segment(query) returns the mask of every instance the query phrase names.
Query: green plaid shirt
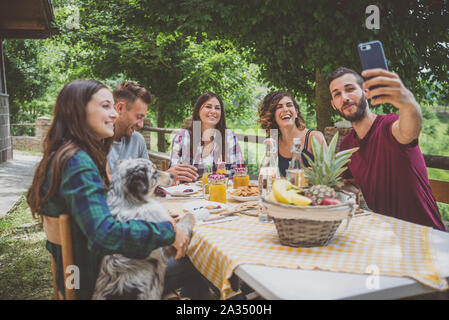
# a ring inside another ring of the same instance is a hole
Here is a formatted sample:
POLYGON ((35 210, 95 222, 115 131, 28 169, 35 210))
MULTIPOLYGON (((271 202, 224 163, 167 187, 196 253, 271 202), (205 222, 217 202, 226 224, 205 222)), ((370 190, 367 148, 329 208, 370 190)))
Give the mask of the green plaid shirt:
MULTIPOLYGON (((71 224, 74 255, 74 260, 80 272, 80 287, 77 293, 77 299, 90 299, 94 289, 102 257, 106 255, 118 253, 130 258, 142 259, 148 256, 153 249, 172 244, 175 238, 174 230, 170 222, 152 223, 140 220, 131 220, 127 222, 118 222, 111 216, 109 208, 106 202, 106 193, 98 170, 90 156, 85 151, 77 151, 66 163, 62 172, 59 192, 50 199, 44 206, 43 210, 47 216, 56 217, 63 213, 71 214, 71 224)), ((58 286, 63 294, 62 254, 60 246, 54 244, 47 241, 47 248, 55 259, 57 266, 57 272, 58 286)), ((50 171, 43 186, 44 191, 48 191, 51 175, 50 171)))

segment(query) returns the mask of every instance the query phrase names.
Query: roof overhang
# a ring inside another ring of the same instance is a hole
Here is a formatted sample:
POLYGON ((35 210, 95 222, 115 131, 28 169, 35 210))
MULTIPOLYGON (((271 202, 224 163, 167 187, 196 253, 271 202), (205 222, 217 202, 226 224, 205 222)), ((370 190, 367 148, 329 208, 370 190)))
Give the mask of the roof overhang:
POLYGON ((0 0, 0 39, 38 39, 50 37, 51 28, 51 24, 54 20, 52 9, 50 2, 50 0, 0 0))

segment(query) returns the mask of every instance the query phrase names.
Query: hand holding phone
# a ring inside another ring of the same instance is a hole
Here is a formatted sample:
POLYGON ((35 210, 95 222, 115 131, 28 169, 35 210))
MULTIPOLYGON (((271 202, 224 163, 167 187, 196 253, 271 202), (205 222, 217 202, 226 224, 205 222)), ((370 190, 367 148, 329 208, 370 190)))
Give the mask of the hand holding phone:
MULTIPOLYGON (((381 42, 376 40, 371 42, 361 43, 358 46, 358 50, 363 70, 376 69, 383 69, 388 71, 388 68, 382 44, 381 42)), ((383 86, 373 86, 368 89, 373 90, 377 88, 383 86)), ((371 99, 376 99, 381 96, 375 96, 371 99)), ((367 80, 371 79, 370 76, 367 80)))

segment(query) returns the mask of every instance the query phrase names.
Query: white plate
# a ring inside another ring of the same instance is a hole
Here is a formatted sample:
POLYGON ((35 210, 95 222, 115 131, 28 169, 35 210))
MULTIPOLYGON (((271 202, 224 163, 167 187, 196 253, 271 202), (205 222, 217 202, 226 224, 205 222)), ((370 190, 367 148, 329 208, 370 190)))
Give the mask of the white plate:
POLYGON ((178 185, 166 188, 161 188, 163 189, 168 193, 171 195, 175 196, 179 196, 190 195, 196 193, 201 190, 202 190, 202 188, 194 184, 188 184, 190 185, 183 184, 179 184, 181 185, 178 185), (194 191, 188 192, 184 192, 185 190, 189 190, 187 189, 191 189, 194 191))
POLYGON ((212 214, 218 213, 228 209, 228 205, 227 205, 223 203, 204 200, 194 200, 196 201, 191 201, 184 204, 183 209, 194 214, 196 214, 194 213, 202 208, 205 208, 212 214), (207 206, 213 206, 215 207, 220 206, 220 208, 213 209, 209 209, 205 207, 207 206))
POLYGON ((248 197, 242 196, 237 196, 232 194, 228 194, 229 198, 233 199, 237 201, 243 202, 252 201, 256 201, 260 198, 257 196, 246 196, 248 197))

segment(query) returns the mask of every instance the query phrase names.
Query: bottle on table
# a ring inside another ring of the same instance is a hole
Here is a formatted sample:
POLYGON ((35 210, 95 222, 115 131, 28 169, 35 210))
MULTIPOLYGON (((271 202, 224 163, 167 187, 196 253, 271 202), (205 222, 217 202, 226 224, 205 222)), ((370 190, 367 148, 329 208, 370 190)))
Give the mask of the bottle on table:
POLYGON ((300 138, 294 138, 292 148, 291 150, 292 154, 292 158, 289 167, 286 172, 286 176, 287 180, 291 182, 294 185, 300 187, 305 187, 309 184, 305 176, 304 165, 302 159, 302 147, 300 138))
POLYGON ((223 161, 219 161, 217 164, 217 173, 227 175, 226 164, 227 163, 223 161))
POLYGON ((266 207, 263 205, 262 198, 268 198, 271 192, 274 181, 280 177, 280 175, 277 163, 277 147, 276 142, 273 138, 269 138, 264 141, 266 150, 260 166, 259 173, 258 183, 259 191, 259 221, 264 222, 272 222, 272 219, 269 218, 266 207))

